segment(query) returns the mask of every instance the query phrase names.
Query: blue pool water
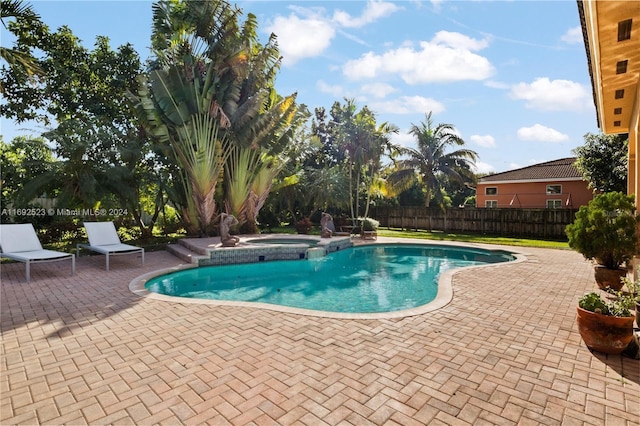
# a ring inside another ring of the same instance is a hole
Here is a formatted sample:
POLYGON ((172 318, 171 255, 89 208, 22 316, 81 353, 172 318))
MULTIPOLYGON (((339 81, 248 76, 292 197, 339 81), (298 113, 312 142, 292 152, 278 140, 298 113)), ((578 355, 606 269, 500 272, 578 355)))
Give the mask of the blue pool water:
POLYGON ((291 261, 278 261, 193 268, 156 277, 148 281, 145 286, 148 291, 177 297, 256 302, 331 312, 352 313, 374 313, 398 311, 424 305, 433 300, 437 293, 438 278, 441 272, 452 268, 509 261, 515 258, 508 253, 448 246, 402 245, 372 245, 351 248, 332 253, 320 259, 291 261))

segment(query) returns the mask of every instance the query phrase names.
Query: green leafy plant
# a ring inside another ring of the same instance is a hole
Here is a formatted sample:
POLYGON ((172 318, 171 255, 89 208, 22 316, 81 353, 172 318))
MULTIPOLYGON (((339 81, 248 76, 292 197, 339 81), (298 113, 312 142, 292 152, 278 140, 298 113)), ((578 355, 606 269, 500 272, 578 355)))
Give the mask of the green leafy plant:
POLYGON ((368 218, 358 218, 358 222, 363 224, 362 225, 362 229, 366 231, 373 231, 377 230, 380 224, 380 222, 374 219, 370 218, 366 217, 368 218))
POLYGON ((636 303, 640 304, 640 267, 638 276, 635 280, 631 280, 625 277, 623 280, 624 283, 627 288, 629 297, 636 303))
POLYGON ((597 195, 585 206, 581 206, 574 222, 566 227, 565 231, 567 235, 569 246, 582 254, 586 259, 593 260, 609 269, 617 269, 625 263, 629 261, 635 252, 638 241, 636 233, 638 218, 635 213, 634 197, 625 195, 620 192, 611 192, 597 195))
POLYGON ((599 294, 594 292, 588 293, 580 298, 578 304, 580 308, 596 313, 610 316, 623 317, 633 316, 630 311, 634 304, 633 298, 627 294, 617 291, 619 292, 612 292, 615 296, 615 298, 608 300, 603 300, 599 294))

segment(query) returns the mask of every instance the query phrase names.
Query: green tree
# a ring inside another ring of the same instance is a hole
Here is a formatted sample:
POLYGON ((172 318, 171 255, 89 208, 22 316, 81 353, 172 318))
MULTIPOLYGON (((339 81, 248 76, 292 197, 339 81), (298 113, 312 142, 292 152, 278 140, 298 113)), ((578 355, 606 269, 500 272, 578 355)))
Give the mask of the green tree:
POLYGON ((142 66, 138 54, 129 43, 112 50, 106 37, 97 37, 93 51, 86 48, 66 25, 52 33, 45 25, 40 31, 16 31, 16 44, 22 49, 38 47, 42 53, 38 64, 44 73, 37 80, 28 80, 22 71, 11 68, 2 70, 1 76, 7 101, 0 107, 3 115, 19 122, 32 119, 50 127, 43 135, 52 143, 58 161, 54 169, 32 181, 24 189, 30 194, 36 193, 55 176, 61 184, 59 195, 59 205, 72 208, 76 207, 91 208, 107 202, 131 214, 146 236, 150 235, 160 205, 141 204, 140 197, 156 199, 162 190, 154 183, 162 170, 151 150, 149 140, 138 124, 126 94, 135 88, 142 66))
POLYGON ((400 154, 408 157, 398 162, 399 169, 388 177, 397 187, 409 189, 416 179, 424 186, 426 204, 428 207, 432 198, 441 208, 445 206, 445 193, 443 189, 446 182, 454 182, 461 186, 474 180, 473 166, 477 158, 477 153, 466 148, 462 148, 465 144, 464 140, 456 134, 455 129, 451 124, 439 124, 434 126, 431 113, 427 113, 425 121, 417 125, 413 124, 408 132, 416 138, 416 148, 404 147, 399 149, 400 154), (460 148, 450 151, 451 148, 460 148))
MULTIPOLYGON (((305 105, 301 105, 294 121, 299 124, 293 128, 289 149, 285 153, 287 160, 282 171, 274 181, 272 194, 267 201, 269 216, 266 220, 273 224, 277 224, 285 222, 295 223, 304 218, 312 218, 320 209, 336 214, 349 207, 347 176, 342 163, 338 162, 334 156, 328 154, 326 142, 330 137, 332 145, 334 140, 332 135, 327 134, 324 138, 318 135, 318 127, 328 128, 325 115, 321 123, 316 122, 310 127, 306 125, 311 116, 305 105)), ((337 147, 333 152, 340 155, 337 147)), ((317 118, 319 109, 315 109, 317 118)))
MULTIPOLYGON (((0 3, 0 21, 4 27, 15 33, 24 32, 41 32, 43 25, 39 16, 31 6, 19 0, 5 0, 0 3)), ((0 58, 6 62, 9 67, 27 76, 40 75, 42 71, 36 58, 34 58, 29 47, 23 45, 11 48, 0 46, 0 58)), ((0 93, 4 93, 4 87, 0 82, 0 93)))
MULTIPOLYGON (((53 170, 56 164, 53 154, 43 138, 29 138, 22 136, 18 136, 9 143, 5 143, 0 136, 0 205, 5 208, 9 206, 16 208, 24 207, 32 200, 22 197, 24 185, 53 170)), ((56 181, 49 181, 47 186, 43 186, 42 190, 53 197, 56 187, 56 181)))
POLYGON ((319 144, 313 155, 308 156, 305 160, 305 166, 317 168, 332 167, 343 163, 345 159, 345 154, 338 145, 338 127, 336 122, 328 117, 324 107, 319 107, 314 110, 315 115, 311 124, 311 133, 316 137, 319 144))
POLYGON ((365 203, 364 215, 368 214, 369 203, 376 179, 381 169, 381 160, 383 155, 391 146, 390 135, 398 131, 397 127, 388 123, 377 125, 375 115, 366 105, 358 111, 354 99, 345 99, 345 105, 335 101, 331 109, 332 122, 331 127, 335 143, 345 160, 342 163, 347 170, 349 187, 348 191, 349 195, 350 215, 355 219, 361 215, 360 203, 365 203))
POLYGON ((600 192, 627 192, 627 185, 628 139, 627 135, 609 135, 588 133, 584 135, 585 144, 572 150, 577 159, 575 165, 578 170, 582 173, 590 188, 600 192))

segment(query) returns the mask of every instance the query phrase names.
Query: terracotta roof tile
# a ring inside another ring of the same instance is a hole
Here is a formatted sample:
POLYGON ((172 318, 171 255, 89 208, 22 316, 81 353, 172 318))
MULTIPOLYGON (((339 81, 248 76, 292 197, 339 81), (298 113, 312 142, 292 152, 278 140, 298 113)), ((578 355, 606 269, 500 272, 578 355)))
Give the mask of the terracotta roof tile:
POLYGON ((576 160, 575 156, 537 164, 496 174, 490 175, 480 178, 479 183, 498 181, 521 180, 544 180, 555 179, 578 178, 582 178, 583 175, 573 165, 576 160))

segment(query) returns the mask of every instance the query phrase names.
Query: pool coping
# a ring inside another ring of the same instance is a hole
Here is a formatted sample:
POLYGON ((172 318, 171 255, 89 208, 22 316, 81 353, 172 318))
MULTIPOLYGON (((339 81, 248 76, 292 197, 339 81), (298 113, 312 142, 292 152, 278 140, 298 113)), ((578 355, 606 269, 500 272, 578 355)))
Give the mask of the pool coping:
POLYGON ((511 247, 497 246, 485 244, 408 239, 400 238, 380 237, 376 240, 365 240, 358 242, 354 241, 354 246, 388 244, 426 245, 433 246, 449 246, 480 249, 495 252, 508 252, 516 258, 512 261, 454 268, 441 273, 438 282, 438 291, 436 297, 430 302, 424 305, 404 310, 378 313, 343 313, 305 309, 265 303, 255 302, 197 299, 164 295, 146 290, 145 285, 149 280, 158 276, 182 270, 200 267, 194 264, 184 264, 149 272, 134 278, 129 284, 129 290, 139 297, 175 303, 220 306, 230 306, 263 309, 285 313, 318 317, 338 319, 395 319, 424 314, 444 307, 452 301, 454 296, 453 283, 453 277, 458 271, 515 264, 526 261, 527 257, 525 253, 511 247))

